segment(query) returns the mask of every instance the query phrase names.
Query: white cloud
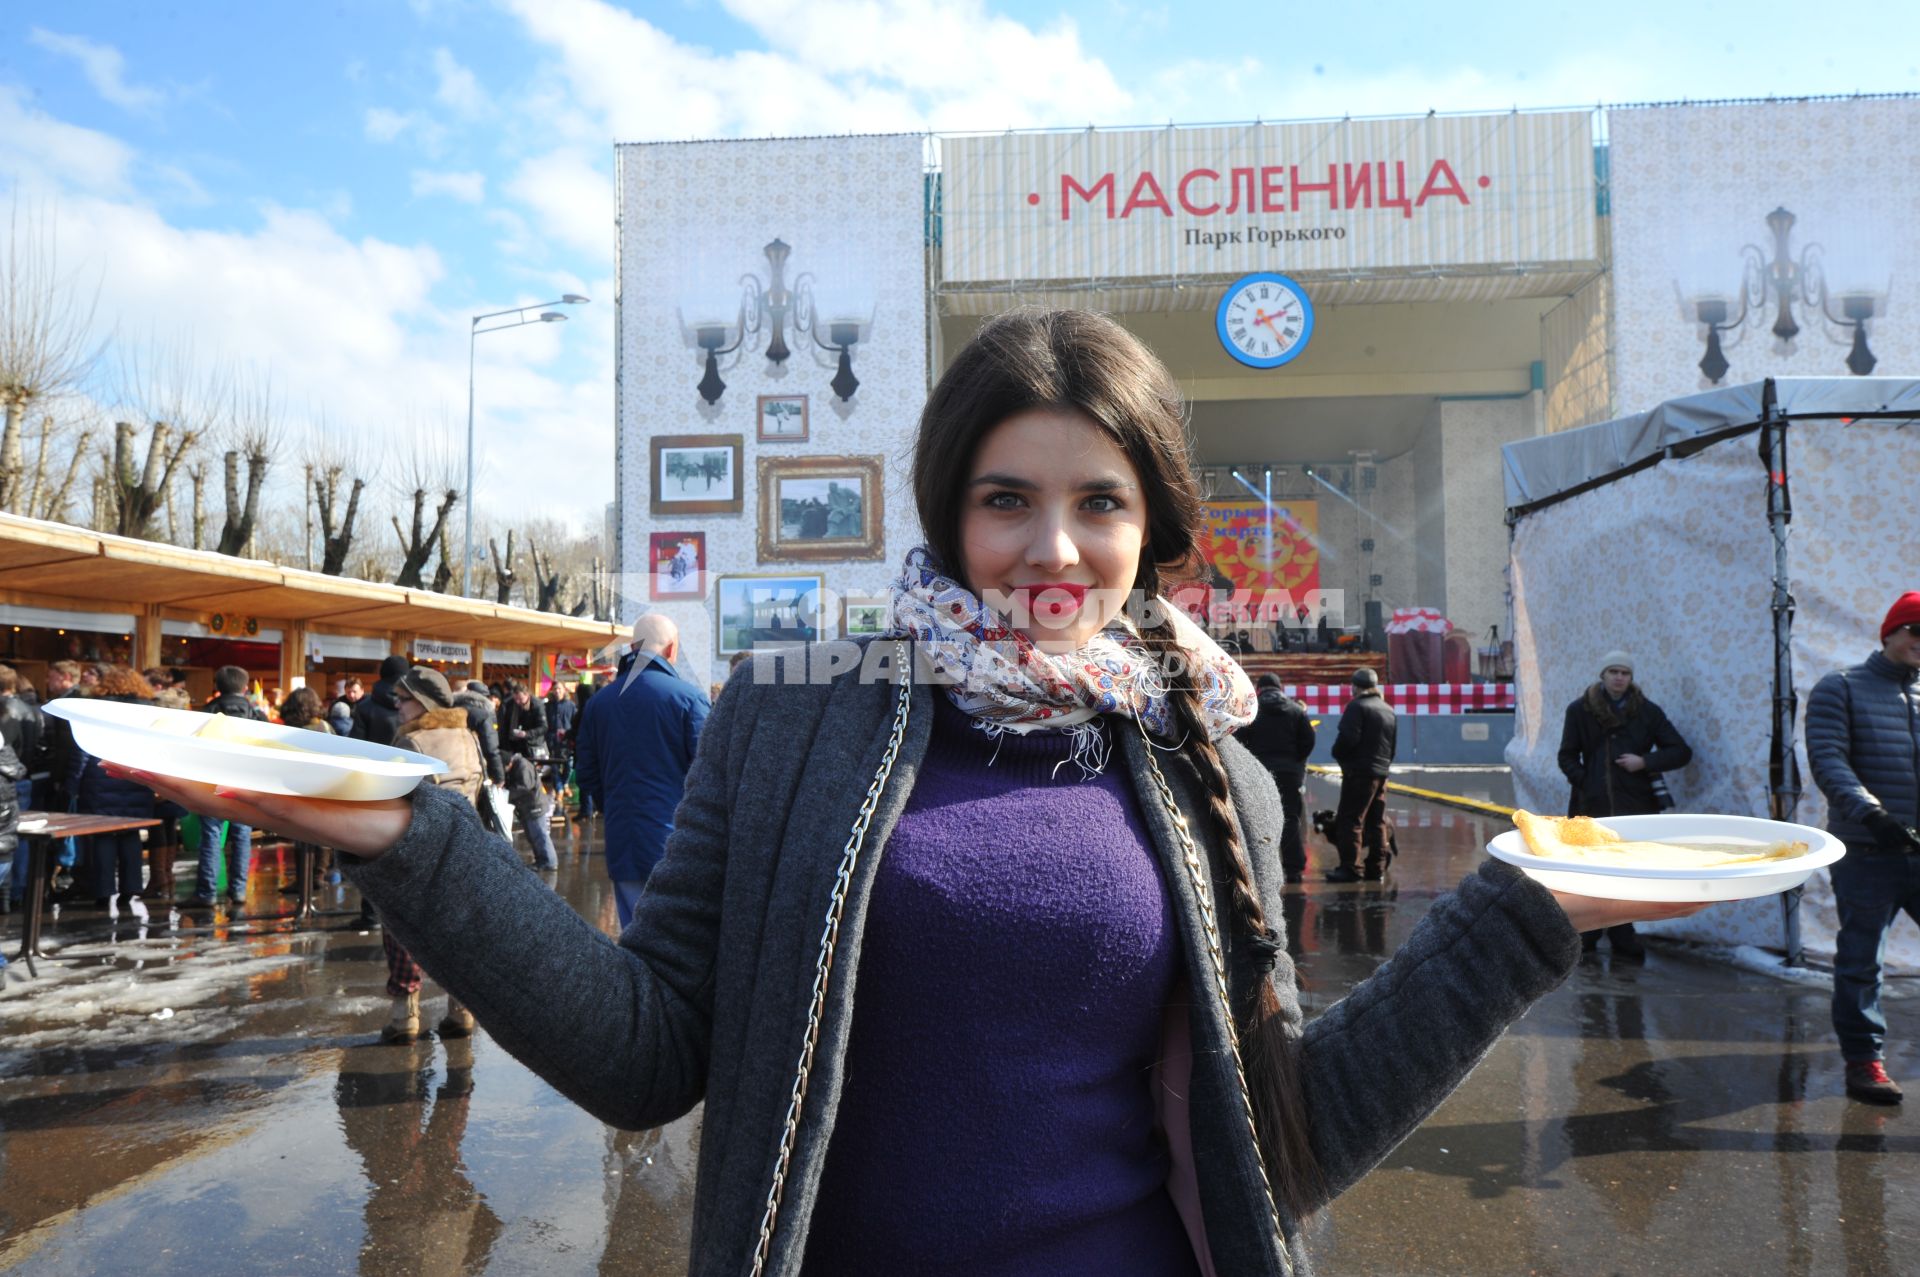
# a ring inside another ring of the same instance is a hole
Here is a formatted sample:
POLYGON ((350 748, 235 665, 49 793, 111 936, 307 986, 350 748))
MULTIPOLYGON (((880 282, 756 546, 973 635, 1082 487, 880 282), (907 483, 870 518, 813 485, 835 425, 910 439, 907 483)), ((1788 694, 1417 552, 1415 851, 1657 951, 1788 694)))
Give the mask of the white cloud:
POLYGON ((414 197, 426 197, 441 195, 466 203, 481 203, 485 196, 485 175, 478 171, 436 171, 415 169, 411 175, 411 187, 414 197))
POLYGON ((29 37, 35 45, 78 62, 87 81, 104 100, 125 110, 142 113, 158 109, 166 96, 158 90, 129 83, 125 78, 126 66, 124 56, 115 47, 95 43, 81 36, 61 34, 34 26, 29 37))
POLYGON ((548 232, 568 246, 593 255, 597 261, 610 262, 614 243, 614 196, 611 175, 587 153, 564 148, 522 162, 506 186, 507 193, 533 209, 548 232))
POLYGON ((369 140, 380 143, 393 142, 413 121, 408 115, 385 108, 376 107, 366 110, 364 120, 364 133, 369 140))
POLYGON ((471 116, 480 114, 487 105, 486 97, 473 73, 457 61, 448 49, 441 47, 434 50, 433 64, 437 80, 436 99, 462 115, 471 116))
POLYGON ((0 83, 0 181, 11 180, 31 187, 48 184, 92 192, 118 192, 125 189, 134 159, 133 150, 109 135, 59 121, 30 106, 24 89, 0 83))
POLYGON ((1129 96, 1102 61, 1086 52, 1073 25, 1063 21, 1042 32, 988 12, 981 0, 915 0, 883 5, 857 0, 729 0, 728 9, 765 39, 768 48, 721 54, 684 44, 643 19, 602 0, 505 0, 533 37, 553 49, 573 102, 593 115, 609 139, 635 140, 1057 124, 1124 115, 1129 96))

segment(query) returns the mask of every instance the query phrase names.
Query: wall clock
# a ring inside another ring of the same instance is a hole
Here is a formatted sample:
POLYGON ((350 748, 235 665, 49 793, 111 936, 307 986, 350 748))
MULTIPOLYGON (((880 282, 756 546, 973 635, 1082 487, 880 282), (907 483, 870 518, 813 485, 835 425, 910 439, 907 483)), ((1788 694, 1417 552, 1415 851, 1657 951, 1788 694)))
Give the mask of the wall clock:
POLYGON ((1228 287, 1217 308, 1216 329, 1223 347, 1238 361, 1254 368, 1276 368, 1300 356, 1313 334, 1316 312, 1304 289, 1292 279, 1276 273, 1263 272, 1244 275, 1228 287))

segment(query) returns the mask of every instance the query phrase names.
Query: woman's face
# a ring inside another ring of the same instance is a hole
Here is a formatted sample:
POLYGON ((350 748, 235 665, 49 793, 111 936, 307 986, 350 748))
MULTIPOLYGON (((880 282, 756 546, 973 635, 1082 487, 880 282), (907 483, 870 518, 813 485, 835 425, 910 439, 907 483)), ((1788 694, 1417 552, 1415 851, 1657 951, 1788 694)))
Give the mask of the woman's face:
POLYGON ((410 723, 425 713, 425 705, 412 695, 404 691, 398 691, 396 697, 400 723, 410 723))
POLYGON ((1146 536, 1147 511, 1139 477, 1122 449, 1101 429, 1079 412, 1036 408, 1009 418, 989 432, 974 455, 960 526, 963 582, 984 602, 1012 616, 1017 628, 1048 652, 1065 652, 1083 646, 1121 610, 1135 582, 1146 536))

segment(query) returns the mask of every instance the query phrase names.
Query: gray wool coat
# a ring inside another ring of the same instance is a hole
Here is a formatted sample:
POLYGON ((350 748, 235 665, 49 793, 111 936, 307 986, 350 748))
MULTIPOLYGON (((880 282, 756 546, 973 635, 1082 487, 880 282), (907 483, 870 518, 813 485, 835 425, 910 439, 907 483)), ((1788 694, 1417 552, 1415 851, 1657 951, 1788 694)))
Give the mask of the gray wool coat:
MULTIPOLYGON (((666 852, 618 944, 600 934, 528 871, 508 844, 483 830, 472 805, 429 785, 415 791, 412 827, 385 856, 347 868, 389 927, 434 978, 469 1007, 502 1046, 595 1116, 624 1129, 661 1125, 705 1100, 692 1229, 692 1274, 738 1277, 748 1272, 775 1166, 810 1004, 817 954, 841 853, 885 748, 898 692, 848 675, 804 684, 760 684, 772 663, 763 657, 736 670, 704 731, 666 852)), ((1551 895, 1516 870, 1491 859, 1435 905, 1389 962, 1304 1028, 1304 1078, 1314 1142, 1330 1196, 1380 1161, 1438 1105, 1528 1005, 1563 980, 1578 959, 1580 939, 1551 895)), ((797 1275, 840 1095, 865 913, 876 865, 928 748, 937 686, 914 687, 906 737, 849 888, 824 1021, 767 1272, 797 1275)), ((1187 1013, 1194 1058, 1188 1112, 1208 1250, 1221 1277, 1282 1272, 1217 997, 1199 995, 1187 1013)), ((1140 732, 1128 721, 1115 723, 1113 762, 1131 779, 1182 925, 1184 961, 1194 990, 1211 988, 1206 938, 1174 828, 1152 786, 1140 732)), ((1270 773, 1231 739, 1222 743, 1232 794, 1271 923, 1280 924, 1278 841, 1284 814, 1270 773)), ((1165 750, 1161 766, 1210 864, 1216 910, 1230 917, 1229 886, 1196 771, 1165 750)), ((1225 929, 1232 1001, 1243 1018, 1261 978, 1252 952, 1225 929)), ((1293 969, 1283 951, 1272 975, 1285 1015, 1301 1022, 1293 969)), ((1282 1216, 1295 1271, 1311 1271, 1296 1220, 1282 1216)))

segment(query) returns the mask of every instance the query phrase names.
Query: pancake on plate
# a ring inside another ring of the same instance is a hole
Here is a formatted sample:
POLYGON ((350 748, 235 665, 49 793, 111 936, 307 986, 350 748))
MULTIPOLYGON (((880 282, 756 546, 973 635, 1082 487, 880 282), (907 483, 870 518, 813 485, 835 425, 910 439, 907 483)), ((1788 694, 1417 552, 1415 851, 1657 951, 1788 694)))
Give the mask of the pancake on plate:
POLYGON ((1692 869, 1718 868, 1797 858, 1808 853, 1810 845, 1803 841, 1766 841, 1734 836, 1702 836, 1664 841, 1629 840, 1590 817, 1554 818, 1516 809, 1513 818, 1530 853, 1541 857, 1645 868, 1692 869))

